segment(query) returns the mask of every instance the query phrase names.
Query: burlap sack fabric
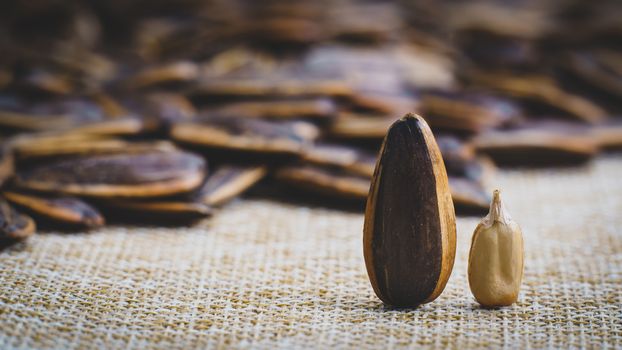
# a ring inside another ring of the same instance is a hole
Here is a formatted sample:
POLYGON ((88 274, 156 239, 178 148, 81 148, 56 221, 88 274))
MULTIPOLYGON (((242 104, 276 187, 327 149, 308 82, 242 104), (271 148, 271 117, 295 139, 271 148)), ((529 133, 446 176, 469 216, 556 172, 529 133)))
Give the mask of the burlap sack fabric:
POLYGON ((435 347, 577 348, 622 347, 622 157, 609 155, 589 165, 573 169, 502 171, 493 181, 500 189, 509 211, 523 227, 526 245, 526 271, 519 304, 498 310, 481 310, 470 294, 466 277, 466 265, 471 234, 478 218, 458 219, 458 249, 455 268, 445 292, 435 302, 410 310, 387 310, 376 298, 367 279, 362 256, 362 214, 323 208, 312 208, 258 199, 236 201, 207 221, 190 228, 108 227, 96 232, 81 234, 46 233, 36 236, 27 243, 0 252, 0 348, 159 348, 163 349, 190 348, 336 348, 377 349, 435 347))

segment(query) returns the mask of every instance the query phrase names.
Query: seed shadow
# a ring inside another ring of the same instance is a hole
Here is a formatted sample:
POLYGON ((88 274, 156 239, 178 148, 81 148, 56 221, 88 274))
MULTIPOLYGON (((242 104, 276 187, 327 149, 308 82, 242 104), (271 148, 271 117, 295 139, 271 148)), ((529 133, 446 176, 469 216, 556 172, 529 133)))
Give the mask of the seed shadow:
POLYGON ((27 246, 27 242, 25 241, 6 239, 7 238, 3 239, 0 239, 0 254, 1 252, 10 251, 8 250, 14 251, 21 252, 26 250, 27 246))
MULTIPOLYGON (((292 187, 285 185, 277 185, 263 182, 265 183, 257 185, 244 194, 244 198, 255 199, 270 200, 296 206, 303 206, 321 209, 329 209, 343 211, 348 213, 363 214, 365 210, 366 201, 361 199, 350 199, 322 193, 317 193, 310 191, 292 187)), ((481 217, 487 214, 489 208, 485 208, 455 204, 455 208, 456 216, 463 217, 481 217)))
POLYGON ((291 205, 317 208, 338 210, 351 213, 363 213, 365 208, 365 201, 358 199, 352 199, 339 197, 295 188, 285 185, 274 186, 274 184, 260 184, 245 194, 245 197, 251 199, 262 199, 271 200, 291 205))
POLYGON ((568 170, 588 167, 592 159, 588 157, 586 158, 572 158, 556 157, 558 158, 546 157, 539 158, 533 156, 529 157, 527 156, 506 157, 493 157, 494 162, 499 168, 509 170, 532 170, 545 169, 568 170))
POLYGON ((67 223, 57 221, 39 216, 35 216, 36 223, 37 227, 37 234, 45 234, 54 233, 71 234, 82 233, 86 232, 91 231, 98 228, 89 227, 84 225, 67 223))
POLYGON ((201 222, 204 218, 187 219, 155 217, 143 217, 139 218, 135 217, 109 217, 105 227, 108 228, 118 227, 131 228, 189 228, 194 226, 201 222))
POLYGON ((456 216, 465 217, 481 217, 487 214, 488 212, 488 208, 484 208, 472 206, 461 205, 454 202, 456 216))
POLYGON ((371 309, 372 311, 374 310, 380 312, 401 312, 405 313, 418 310, 420 309, 420 305, 412 307, 398 307, 386 305, 380 303, 381 305, 371 309))

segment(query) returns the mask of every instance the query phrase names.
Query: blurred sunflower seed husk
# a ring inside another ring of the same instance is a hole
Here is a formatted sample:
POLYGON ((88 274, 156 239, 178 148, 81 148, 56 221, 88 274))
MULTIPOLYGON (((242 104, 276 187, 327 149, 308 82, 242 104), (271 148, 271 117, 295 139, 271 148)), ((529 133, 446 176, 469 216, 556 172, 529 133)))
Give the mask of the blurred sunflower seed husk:
POLYGON ((190 222, 231 208, 226 203, 254 188, 285 189, 286 196, 319 195, 328 205, 336 200, 365 202, 379 146, 390 124, 409 111, 424 116, 434 131, 446 165, 457 214, 479 214, 486 211, 491 178, 497 166, 566 166, 585 163, 601 152, 622 149, 622 4, 615 0, 592 2, 569 0, 542 1, 340 1, 159 0, 148 3, 114 0, 101 2, 7 2, 0 5, 0 193, 0 239, 18 241, 35 232, 35 221, 91 229, 120 218, 147 223, 190 222))

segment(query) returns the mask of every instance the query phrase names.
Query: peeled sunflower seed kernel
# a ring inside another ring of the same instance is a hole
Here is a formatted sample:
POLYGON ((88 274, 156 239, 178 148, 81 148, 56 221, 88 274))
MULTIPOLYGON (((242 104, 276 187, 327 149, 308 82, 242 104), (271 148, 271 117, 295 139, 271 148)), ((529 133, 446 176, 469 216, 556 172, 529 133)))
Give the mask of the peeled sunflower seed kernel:
POLYGON ((489 214, 478 225, 473 235, 469 257, 468 274, 470 288, 475 298, 482 306, 490 307, 509 306, 517 300, 523 275, 524 263, 524 249, 522 232, 519 226, 507 213, 500 199, 499 190, 494 191, 489 214))
POLYGON ((393 124, 385 137, 369 191, 365 216, 363 245, 366 265, 371 284, 377 296, 386 304, 398 307, 413 307, 435 300, 444 289, 453 268, 456 246, 456 229, 454 209, 448 183, 448 179, 439 148, 426 122, 419 116, 409 114, 393 124))

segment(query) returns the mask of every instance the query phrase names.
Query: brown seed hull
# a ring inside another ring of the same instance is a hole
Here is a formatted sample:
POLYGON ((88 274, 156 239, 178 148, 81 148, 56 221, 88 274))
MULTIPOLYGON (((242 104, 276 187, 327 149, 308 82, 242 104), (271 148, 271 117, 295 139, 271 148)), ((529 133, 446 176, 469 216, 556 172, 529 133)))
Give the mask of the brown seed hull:
POLYGON ((337 196, 354 199, 364 200, 367 196, 369 189, 369 180, 364 177, 348 174, 343 172, 333 171, 314 166, 291 166, 284 167, 276 171, 275 177, 280 180, 301 188, 314 191, 333 196, 337 196))
POLYGON ((564 135, 558 132, 550 132, 543 130, 521 130, 506 132, 495 132, 482 135, 474 139, 474 146, 478 152, 488 155, 498 163, 513 165, 547 164, 552 165, 557 164, 581 162, 587 161, 599 151, 595 142, 587 136, 579 135, 564 135))
POLYGON ((331 118, 336 112, 336 105, 330 99, 306 99, 304 100, 262 101, 256 102, 240 102, 228 105, 216 110, 216 113, 222 114, 255 118, 293 119, 306 118, 331 118))
POLYGON ((73 158, 48 164, 44 164, 18 174, 16 181, 16 185, 23 188, 33 190, 74 195, 104 197, 155 197, 172 195, 188 192, 195 189, 203 182, 206 172, 206 165, 204 159, 194 154, 178 151, 171 152, 152 152, 132 154, 101 155, 73 158))
POLYGON ((2 186, 5 181, 11 176, 13 175, 14 169, 13 155, 12 154, 5 145, 0 145, 0 186, 2 186))
POLYGON ((283 138, 281 139, 270 139, 265 137, 255 136, 237 136, 217 128, 192 124, 180 124, 174 126, 171 132, 172 137, 178 141, 193 145, 220 148, 242 151, 265 153, 288 154, 297 154, 301 151, 302 145, 298 142, 283 138))
POLYGON ((83 155, 109 154, 130 153, 136 153, 150 151, 171 151, 175 150, 174 144, 165 141, 146 143, 130 142, 118 139, 111 138, 107 139, 92 139, 72 140, 68 137, 65 141, 62 136, 56 140, 48 142, 39 142, 35 139, 28 143, 16 144, 13 151, 20 160, 26 159, 64 156, 83 155))
POLYGON ((455 207, 463 210, 466 212, 487 212, 490 201, 488 194, 480 184, 474 181, 462 178, 450 177, 449 182, 452 198, 455 207))
POLYGON ((339 81, 315 81, 293 80, 269 81, 263 80, 235 80, 227 81, 223 80, 221 81, 205 82, 193 89, 190 93, 192 95, 220 97, 224 96, 233 97, 263 97, 267 96, 290 97, 325 96, 336 97, 348 97, 352 95, 352 91, 350 87, 339 81))
POLYGON ((267 173, 267 168, 262 166, 256 167, 246 167, 248 168, 227 166, 215 171, 208 179, 198 194, 197 200, 211 206, 219 206, 229 201, 242 193, 251 187, 263 178, 267 173))
POLYGON ((366 264, 371 283, 378 297, 386 304, 399 307, 412 307, 435 300, 445 287, 453 266, 456 244, 454 211, 445 170, 440 152, 429 128, 422 118, 414 115, 407 115, 392 126, 386 136, 376 168, 369 193, 365 217, 363 245, 366 264))
POLYGON ((34 220, 27 216, 18 212, 10 206, 5 199, 0 197, 0 240, 4 240, 6 239, 12 241, 23 240, 34 234, 36 227, 34 220))
POLYGON ((0 111, 0 126, 22 130, 32 130, 30 131, 44 130, 48 129, 50 125, 59 126, 67 125, 66 126, 71 125, 72 117, 68 115, 32 115, 8 111, 0 111))
POLYGON ((83 225, 87 227, 98 227, 104 225, 105 220, 97 210, 84 202, 76 198, 52 198, 50 199, 12 192, 4 192, 3 196, 8 200, 14 204, 28 210, 34 215, 38 215, 62 223, 76 225, 83 225))
POLYGON ((18 182, 18 186, 37 191, 62 193, 72 195, 90 196, 99 197, 160 197, 173 195, 188 192, 200 186, 204 179, 204 174, 194 174, 183 179, 166 181, 148 184, 120 185, 90 184, 68 184, 61 187, 56 183, 29 181, 26 183, 18 182))
POLYGON ((349 115, 338 118, 331 126, 328 132, 333 137, 347 139, 381 139, 386 135, 387 131, 394 121, 394 119, 381 116, 351 116, 349 115))

